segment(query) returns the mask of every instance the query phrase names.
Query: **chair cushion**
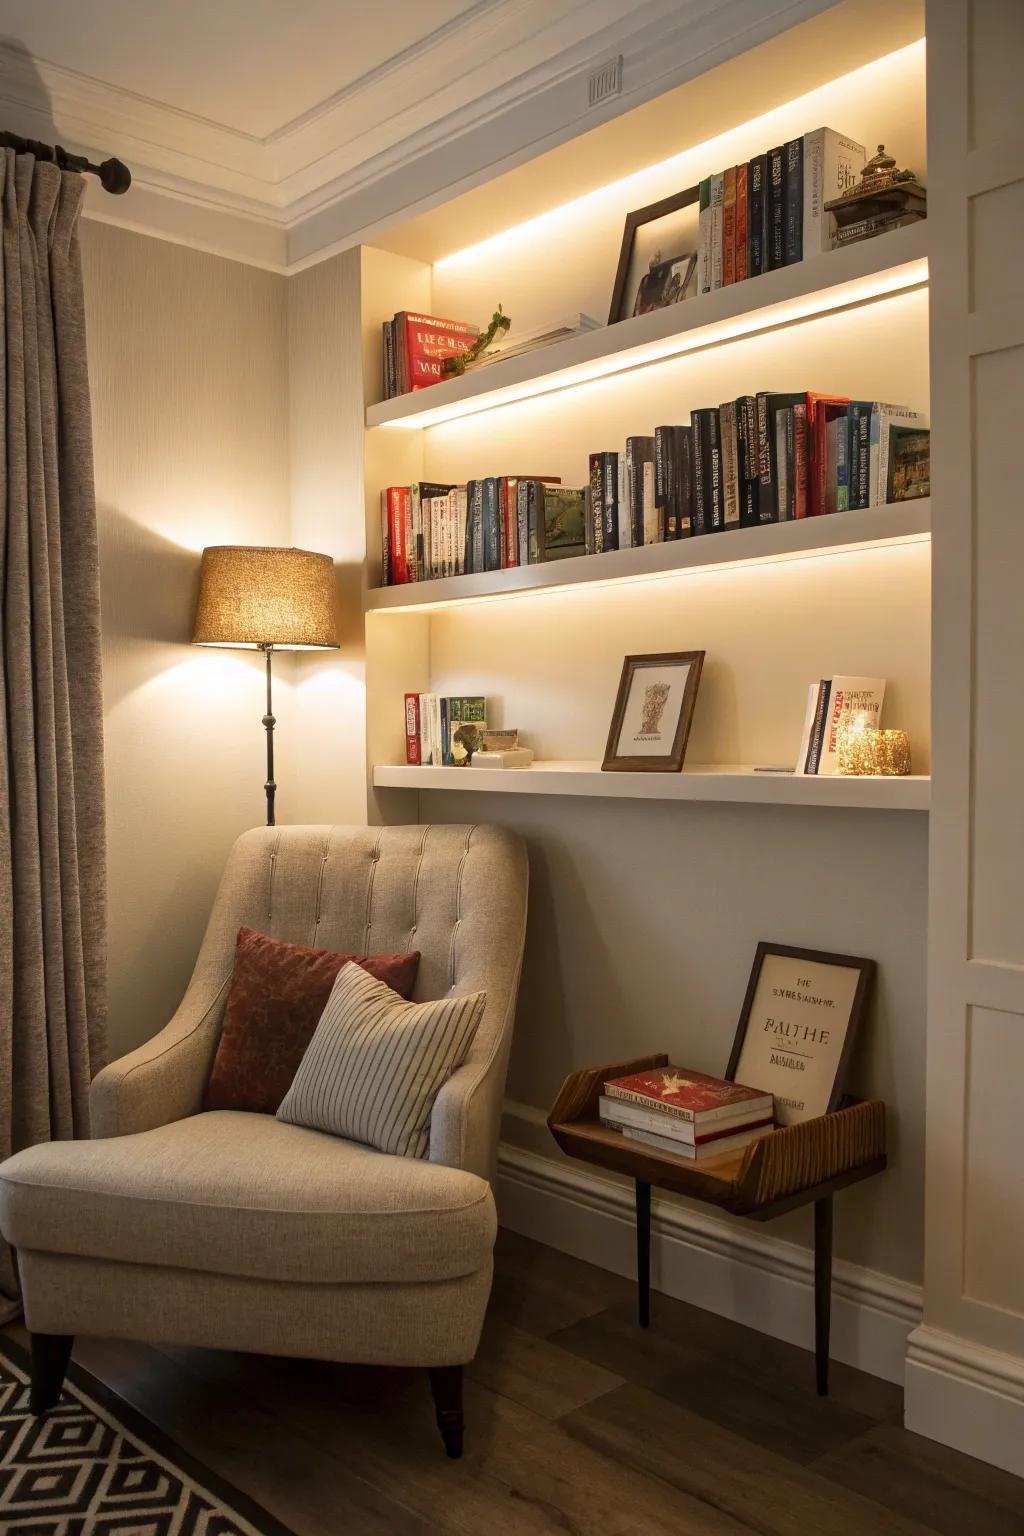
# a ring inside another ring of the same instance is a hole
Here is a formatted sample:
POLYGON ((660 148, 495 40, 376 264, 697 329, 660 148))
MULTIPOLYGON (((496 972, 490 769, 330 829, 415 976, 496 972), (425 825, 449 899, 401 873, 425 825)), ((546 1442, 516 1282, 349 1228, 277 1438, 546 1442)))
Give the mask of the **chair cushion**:
POLYGON ((353 961, 407 999, 415 986, 420 956, 418 952, 360 957, 284 942, 243 926, 236 937, 233 972, 218 1048, 205 1093, 205 1110, 231 1109, 275 1114, 310 1043, 340 969, 353 961))
POLYGON ((400 1157, 423 1157, 427 1151, 430 1115, 436 1094, 468 1052, 486 1001, 484 992, 415 1004, 401 1001, 391 989, 352 964, 340 971, 316 1031, 277 1116, 284 1120, 348 1138, 400 1157))
POLYGON ((89 1142, 56 1142, 30 1148, 0 1164, 0 1228, 13 1247, 276 1280, 326 1283, 442 1280, 472 1273, 489 1263, 496 1223, 491 1187, 477 1175, 434 1163, 396 1158, 263 1115, 221 1111, 205 1113, 142 1133, 89 1142))

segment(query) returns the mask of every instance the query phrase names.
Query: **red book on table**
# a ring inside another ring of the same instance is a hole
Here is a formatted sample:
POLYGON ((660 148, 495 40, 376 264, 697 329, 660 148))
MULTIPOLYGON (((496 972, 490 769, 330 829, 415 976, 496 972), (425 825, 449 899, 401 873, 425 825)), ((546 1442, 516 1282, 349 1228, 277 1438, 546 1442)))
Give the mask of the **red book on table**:
POLYGON ((758 1112, 771 1113, 774 1103, 772 1094, 702 1073, 671 1065, 607 1081, 604 1086, 605 1094, 702 1125, 734 1115, 738 1109, 750 1109, 752 1120, 758 1112))

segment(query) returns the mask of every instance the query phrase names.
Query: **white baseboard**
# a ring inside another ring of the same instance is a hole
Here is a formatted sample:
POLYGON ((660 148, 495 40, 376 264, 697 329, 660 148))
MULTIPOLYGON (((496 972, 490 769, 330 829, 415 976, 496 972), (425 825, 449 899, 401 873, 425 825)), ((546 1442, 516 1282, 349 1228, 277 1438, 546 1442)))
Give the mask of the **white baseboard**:
POLYGON ((908 1342, 906 1372, 905 1421, 907 1428, 1020 1476, 1024 1476, 1024 1360, 995 1351, 924 1325, 912 1332, 908 1342))
MULTIPOLYGON (((652 1200, 652 1283, 655 1290, 720 1314, 810 1350, 813 1340, 813 1260, 809 1250, 775 1238, 754 1223, 739 1225, 656 1197, 652 1200)), ((558 1161, 503 1142, 499 1155, 497 1198, 501 1223, 512 1230, 626 1277, 635 1274, 635 1236, 632 1189, 579 1164, 558 1161)), ((832 1318, 832 1357, 891 1381, 903 1383, 907 1338, 922 1318, 920 1288, 868 1269, 837 1261, 834 1268, 832 1318)))

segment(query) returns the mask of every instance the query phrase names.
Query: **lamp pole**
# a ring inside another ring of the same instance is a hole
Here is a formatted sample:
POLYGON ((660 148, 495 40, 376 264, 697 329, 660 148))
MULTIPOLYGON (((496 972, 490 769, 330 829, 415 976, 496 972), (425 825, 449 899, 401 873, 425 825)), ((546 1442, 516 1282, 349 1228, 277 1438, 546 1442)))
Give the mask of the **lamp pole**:
POLYGON ((265 785, 267 804, 267 826, 275 826, 275 803, 276 783, 274 779, 274 728, 276 723, 272 708, 272 658, 273 644, 265 643, 260 646, 266 656, 266 712, 261 722, 266 730, 267 752, 267 775, 265 785))

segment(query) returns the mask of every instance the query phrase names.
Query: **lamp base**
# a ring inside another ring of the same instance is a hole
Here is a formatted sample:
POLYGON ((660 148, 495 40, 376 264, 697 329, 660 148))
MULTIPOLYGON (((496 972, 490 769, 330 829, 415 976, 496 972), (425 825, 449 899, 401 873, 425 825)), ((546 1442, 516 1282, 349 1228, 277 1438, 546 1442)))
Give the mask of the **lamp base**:
POLYGON ((275 799, 277 786, 274 777, 274 730, 276 722, 272 709, 272 644, 267 644, 260 647, 264 652, 266 659, 266 712, 262 718, 262 723, 266 731, 267 755, 267 773, 264 787, 266 796, 266 826, 275 826, 275 799))

